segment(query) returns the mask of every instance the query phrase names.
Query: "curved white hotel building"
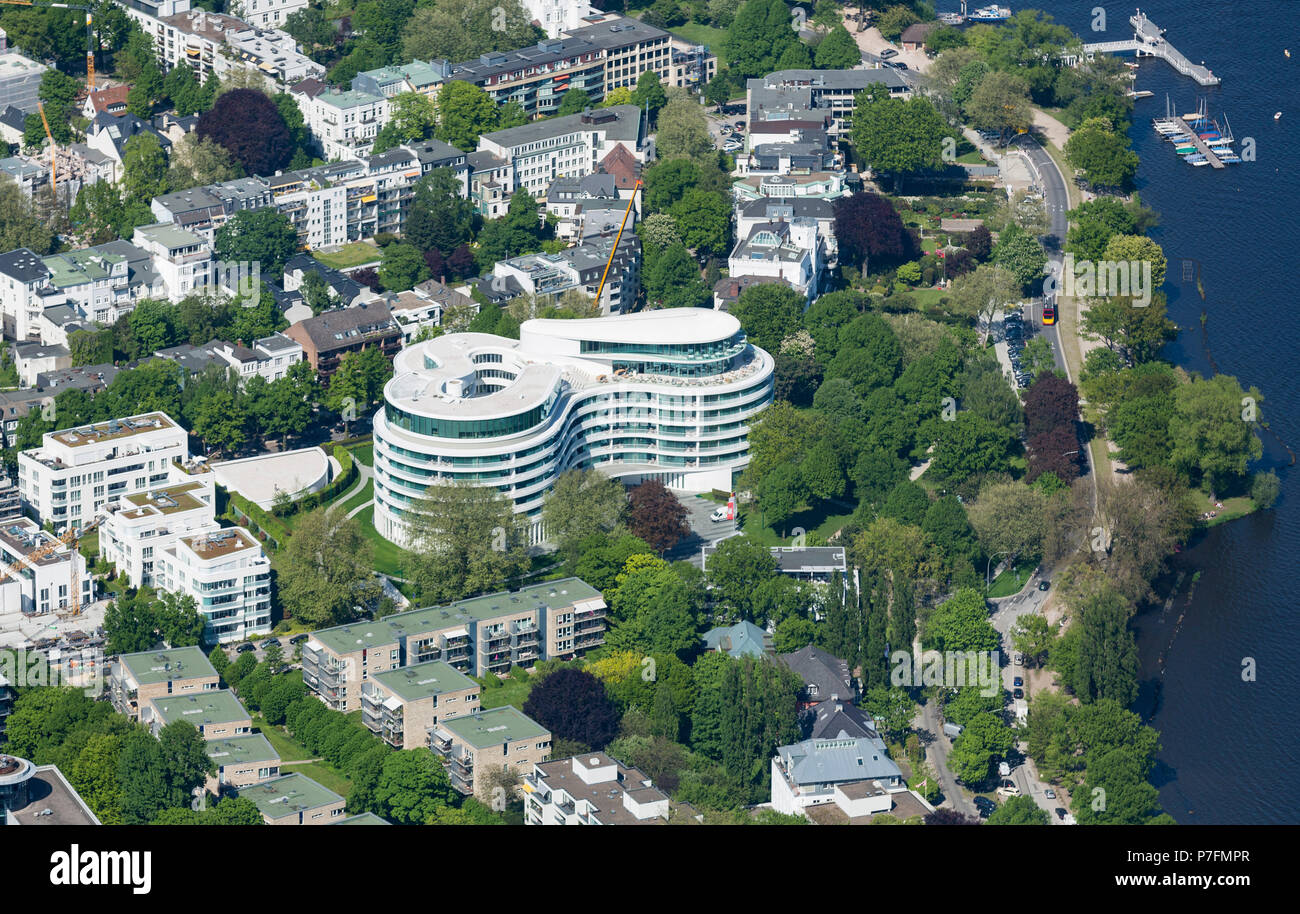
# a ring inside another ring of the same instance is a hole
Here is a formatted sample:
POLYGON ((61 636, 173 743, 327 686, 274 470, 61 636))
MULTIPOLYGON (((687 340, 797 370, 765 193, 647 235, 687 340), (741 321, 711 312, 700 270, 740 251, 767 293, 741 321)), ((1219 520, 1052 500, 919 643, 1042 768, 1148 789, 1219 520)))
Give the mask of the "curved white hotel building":
POLYGON ((399 544, 407 543, 402 514, 431 484, 459 480, 499 488, 532 523, 532 537, 539 540, 542 500, 556 478, 567 469, 593 467, 632 483, 653 478, 678 491, 730 490, 734 472, 748 464, 748 424, 773 398, 773 358, 748 342, 736 318, 724 312, 700 309, 666 309, 584 320, 530 320, 523 323, 518 341, 480 333, 454 333, 405 348, 395 359, 395 374, 384 389, 385 404, 374 417, 374 522, 378 533, 399 544))

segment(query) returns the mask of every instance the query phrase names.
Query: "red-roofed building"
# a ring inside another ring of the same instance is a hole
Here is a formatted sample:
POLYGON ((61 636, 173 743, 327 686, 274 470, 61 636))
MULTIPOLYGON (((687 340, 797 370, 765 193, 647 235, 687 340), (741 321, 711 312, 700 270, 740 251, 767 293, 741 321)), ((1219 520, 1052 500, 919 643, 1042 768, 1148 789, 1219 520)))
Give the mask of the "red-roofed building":
POLYGON ((122 85, 98 90, 89 94, 84 102, 82 112, 87 118, 93 120, 96 115, 104 113, 120 117, 127 113, 127 97, 129 90, 128 86, 122 85))

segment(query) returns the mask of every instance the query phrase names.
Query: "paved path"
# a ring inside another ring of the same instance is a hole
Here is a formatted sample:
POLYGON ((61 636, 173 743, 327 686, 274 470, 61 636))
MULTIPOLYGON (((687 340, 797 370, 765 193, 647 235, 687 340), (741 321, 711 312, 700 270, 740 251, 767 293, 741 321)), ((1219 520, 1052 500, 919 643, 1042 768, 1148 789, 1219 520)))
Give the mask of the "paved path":
MULTIPOLYGON (((354 458, 354 465, 358 471, 358 478, 356 483, 346 492, 333 501, 327 509, 327 513, 331 513, 340 505, 344 503, 361 491, 372 476, 372 469, 354 458)), ((352 516, 352 512, 348 516, 352 516)))
POLYGON ((926 761, 938 781, 944 797, 942 805, 949 806, 967 815, 977 816, 977 811, 965 792, 957 783, 948 766, 947 759, 952 746, 949 739, 943 732, 936 699, 926 701, 913 723, 913 727, 925 746, 926 761))

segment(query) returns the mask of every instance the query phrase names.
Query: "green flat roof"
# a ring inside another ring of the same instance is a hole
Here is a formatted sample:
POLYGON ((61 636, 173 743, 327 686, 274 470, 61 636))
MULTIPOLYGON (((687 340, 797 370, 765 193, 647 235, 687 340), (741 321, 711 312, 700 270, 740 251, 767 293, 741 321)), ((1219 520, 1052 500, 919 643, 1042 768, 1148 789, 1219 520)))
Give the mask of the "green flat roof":
POLYGON ((195 646, 120 655, 119 661, 140 686, 206 676, 214 677, 218 674, 200 648, 195 646))
POLYGON ((470 625, 503 616, 518 614, 541 607, 560 608, 580 601, 601 598, 601 593, 577 577, 530 586, 515 592, 502 592, 475 597, 445 606, 433 606, 387 616, 376 622, 353 623, 313 632, 311 637, 337 654, 345 654, 365 648, 395 643, 411 635, 420 635, 459 625, 470 625))
POLYGON ((440 721, 438 727, 447 730, 475 749, 479 749, 499 744, 507 741, 526 740, 550 736, 549 731, 514 707, 508 705, 470 715, 440 721))
POLYGON ((261 733, 209 741, 205 746, 208 756, 220 767, 234 764, 276 761, 280 760, 279 754, 265 737, 261 733))
POLYGON ((201 483, 194 482, 161 487, 145 492, 127 495, 126 500, 139 508, 152 506, 165 515, 202 507, 204 503, 190 493, 205 488, 201 483))
POLYGON ((238 797, 251 800, 263 814, 271 818, 279 818, 291 813, 300 812, 343 801, 343 797, 305 776, 295 772, 267 781, 237 789, 236 793, 238 797))
POLYGON ((250 714, 229 689, 205 692, 194 695, 170 696, 151 700, 164 725, 176 721, 185 720, 197 727, 202 724, 224 723, 250 719, 250 714))
POLYGON ((480 688, 477 683, 445 662, 441 661, 430 661, 371 675, 371 680, 377 682, 405 701, 415 701, 432 697, 449 692, 480 688))
POLYGON ((375 814, 370 812, 366 812, 339 820, 330 824, 337 825, 391 825, 391 823, 375 814))

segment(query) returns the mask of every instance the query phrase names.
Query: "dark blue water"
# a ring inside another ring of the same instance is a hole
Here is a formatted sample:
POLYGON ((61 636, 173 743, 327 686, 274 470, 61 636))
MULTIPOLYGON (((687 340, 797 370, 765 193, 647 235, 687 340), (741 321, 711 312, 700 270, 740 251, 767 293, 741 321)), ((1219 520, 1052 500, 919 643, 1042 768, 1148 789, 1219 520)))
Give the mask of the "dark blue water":
MULTIPOLYGON (((1300 316, 1295 306, 1295 252, 1300 236, 1300 4, 1282 0, 1150 0, 1140 6, 1175 47, 1222 78, 1222 85, 1203 89, 1161 60, 1143 59, 1135 86, 1156 94, 1137 101, 1131 135, 1142 164, 1137 181, 1144 203, 1161 213, 1161 225, 1150 233, 1168 255, 1170 316, 1183 330, 1166 355, 1184 368, 1209 375, 1213 365, 1264 392, 1263 417, 1284 443, 1299 450, 1300 316), (1228 121, 1237 138, 1253 137, 1258 159, 1218 170, 1185 165, 1151 127, 1151 118, 1164 115, 1166 93, 1178 114, 1196 111, 1198 98, 1206 98, 1211 116, 1228 121), (1206 298, 1181 280, 1180 258, 1197 259, 1206 298), (1208 316, 1204 337, 1199 323, 1202 310, 1208 316)), ((1276 509, 1216 528, 1177 558, 1174 568, 1185 575, 1170 612, 1148 611, 1136 620, 1145 682, 1138 708, 1163 735, 1156 781, 1166 810, 1182 823, 1300 823, 1300 807, 1292 801, 1300 718, 1300 611, 1300 504, 1287 451, 1266 433, 1263 466, 1276 468, 1283 481, 1283 496, 1276 509), (1243 682, 1242 664, 1251 657, 1258 671, 1256 682, 1243 682), (1198 570, 1201 574, 1188 600, 1188 582, 1198 570)), ((1131 39, 1130 5, 1042 0, 1012 6, 1041 8, 1088 41, 1131 39), (1105 7, 1109 27, 1103 37, 1091 31, 1092 7, 1105 7)))

